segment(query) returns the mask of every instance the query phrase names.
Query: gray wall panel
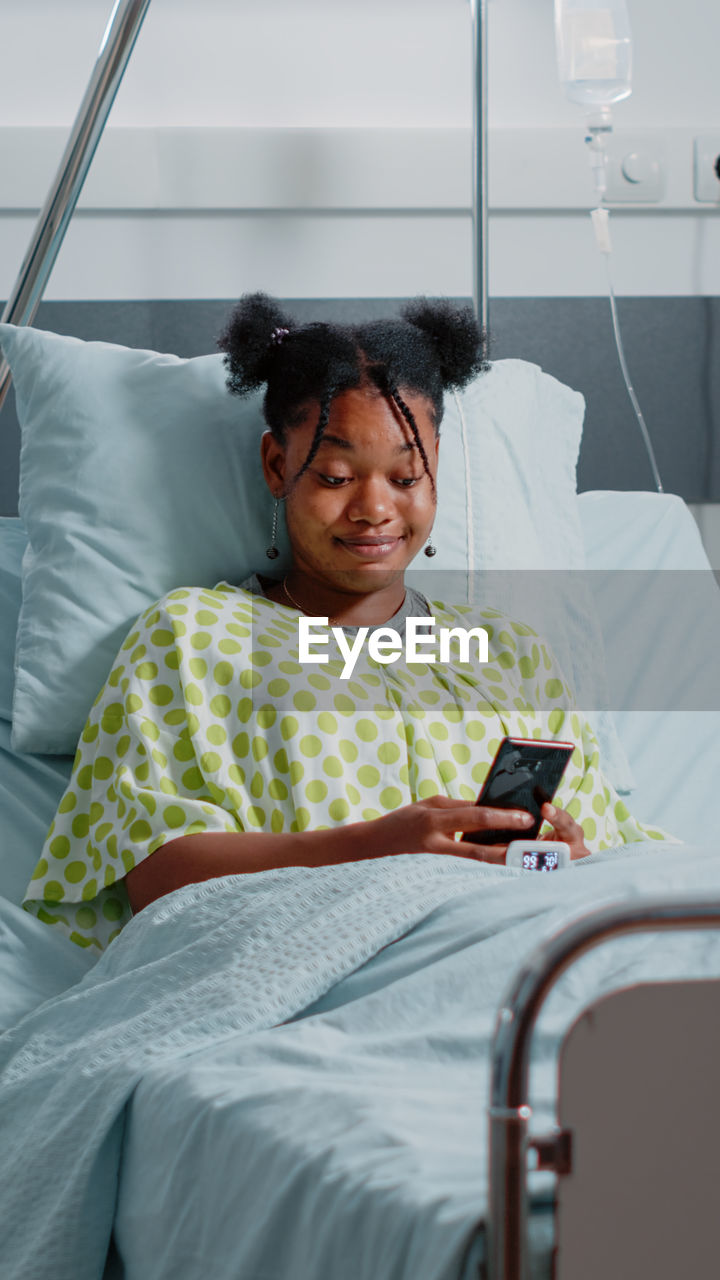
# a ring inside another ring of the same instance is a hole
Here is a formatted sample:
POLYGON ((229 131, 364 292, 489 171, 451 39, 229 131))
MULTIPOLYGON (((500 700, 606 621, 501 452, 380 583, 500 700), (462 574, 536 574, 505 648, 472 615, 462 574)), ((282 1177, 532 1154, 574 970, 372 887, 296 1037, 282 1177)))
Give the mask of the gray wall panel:
MULTIPOLYGON (((720 449, 716 444, 720 422, 720 299, 707 297, 620 298, 618 308, 629 371, 653 441, 664 487, 692 502, 720 501, 720 449)), ((490 300, 491 358, 517 357, 533 361, 557 378, 584 393, 588 406, 578 472, 579 488, 652 489, 652 475, 633 410, 624 385, 613 338, 609 302, 604 298, 498 299, 490 300)), ((191 356, 211 352, 233 301, 48 302, 41 305, 36 321, 37 327, 77 336, 191 356)), ((401 300, 288 300, 287 309, 299 319, 370 319, 397 311, 401 300)), ((11 390, 0 419, 0 515, 17 512, 19 434, 11 390)))

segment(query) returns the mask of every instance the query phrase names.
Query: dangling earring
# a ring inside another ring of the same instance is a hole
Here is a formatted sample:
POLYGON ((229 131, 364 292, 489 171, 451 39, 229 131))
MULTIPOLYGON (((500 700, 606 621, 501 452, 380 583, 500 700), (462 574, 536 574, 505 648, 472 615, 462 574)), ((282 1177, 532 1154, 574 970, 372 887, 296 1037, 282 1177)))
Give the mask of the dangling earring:
POLYGON ((266 557, 272 560, 276 559, 279 555, 279 550, 276 544, 278 524, 278 499, 274 498, 272 522, 271 543, 266 550, 266 557))
POLYGON ((429 557, 433 557, 436 555, 437 551, 436 547, 433 545, 429 536, 427 545, 424 549, 425 556, 429 557))

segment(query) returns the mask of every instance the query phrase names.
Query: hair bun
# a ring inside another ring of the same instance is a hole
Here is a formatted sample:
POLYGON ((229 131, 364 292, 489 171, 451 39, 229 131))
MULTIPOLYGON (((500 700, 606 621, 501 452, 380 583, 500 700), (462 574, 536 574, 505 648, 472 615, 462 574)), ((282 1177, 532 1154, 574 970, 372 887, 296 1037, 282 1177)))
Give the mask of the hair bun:
POLYGON ((228 371, 227 386, 232 393, 242 395, 258 388, 268 381, 280 346, 294 328, 293 322, 285 315, 276 301, 263 293, 243 295, 232 312, 225 329, 217 340, 218 348, 226 353, 225 364, 228 371))
POLYGON ((417 298, 405 305, 401 311, 402 317, 426 335, 434 345, 444 389, 462 388, 475 377, 490 368, 486 358, 486 335, 470 307, 460 307, 442 299, 432 301, 426 298, 417 298))

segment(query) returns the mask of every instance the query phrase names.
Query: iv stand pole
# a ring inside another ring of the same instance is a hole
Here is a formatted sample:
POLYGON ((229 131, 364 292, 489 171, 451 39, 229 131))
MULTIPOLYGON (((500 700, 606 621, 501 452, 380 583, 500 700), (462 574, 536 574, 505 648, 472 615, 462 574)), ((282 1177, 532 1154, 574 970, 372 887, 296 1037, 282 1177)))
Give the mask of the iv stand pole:
POLYGON ((473 303, 476 317, 485 331, 488 326, 488 106, 487 81, 487 0, 470 0, 472 19, 473 73, 472 202, 473 303))
MULTIPOLYGON (((21 325, 31 324, 39 306, 49 277, 56 259, 145 15, 151 0, 115 0, 93 72, 51 188, 39 218, 19 274, 1 318, 5 322, 21 325)), ((11 376, 7 361, 0 359, 0 408, 9 388, 11 376)))

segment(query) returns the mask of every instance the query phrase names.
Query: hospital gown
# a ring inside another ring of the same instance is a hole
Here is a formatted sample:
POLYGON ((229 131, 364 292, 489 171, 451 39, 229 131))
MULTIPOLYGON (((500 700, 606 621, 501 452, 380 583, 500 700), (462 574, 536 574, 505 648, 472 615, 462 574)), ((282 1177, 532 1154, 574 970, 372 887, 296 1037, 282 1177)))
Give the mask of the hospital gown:
MULTIPOLYGON (((380 664, 364 647, 350 679, 341 678, 344 662, 330 634, 326 663, 299 663, 297 611, 223 582, 213 589, 185 588, 172 591, 143 613, 126 639, 82 733, 70 780, 25 895, 24 908, 81 946, 105 949, 132 917, 124 877, 165 842, 197 832, 304 831, 372 819, 435 793, 475 800, 502 736, 556 738, 576 744, 556 799, 582 826, 587 844, 593 850, 665 835, 636 821, 601 772, 597 742, 590 723, 573 707, 570 690, 550 653, 530 628, 493 610, 431 602, 437 627, 485 627, 489 642, 487 663, 454 650, 447 661, 380 664)), ((373 856, 374 836, 368 825, 368 858, 373 856)))

